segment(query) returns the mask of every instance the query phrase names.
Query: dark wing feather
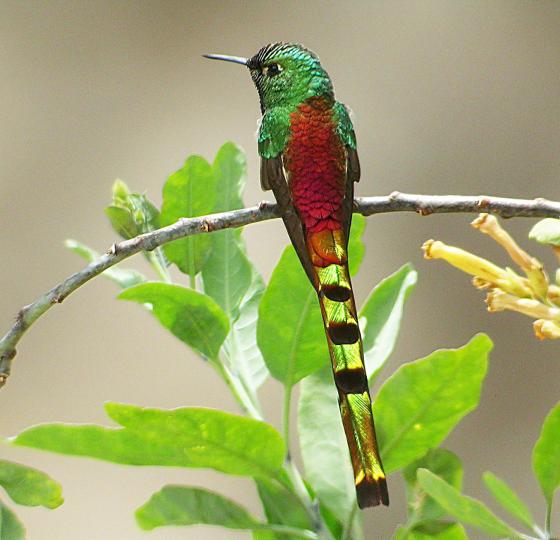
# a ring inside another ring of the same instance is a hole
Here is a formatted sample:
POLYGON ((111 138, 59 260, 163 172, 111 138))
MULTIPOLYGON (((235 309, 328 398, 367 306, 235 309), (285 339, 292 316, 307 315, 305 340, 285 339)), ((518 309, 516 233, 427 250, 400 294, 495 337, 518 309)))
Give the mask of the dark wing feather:
POLYGON ((293 204, 285 177, 281 155, 271 158, 261 158, 261 186, 265 189, 272 189, 279 207, 281 215, 290 238, 303 267, 312 284, 315 285, 314 275, 306 244, 302 222, 293 204))
POLYGON ((270 160, 261 157, 260 178, 261 187, 263 191, 267 191, 272 189, 270 183, 267 172, 267 162, 270 160))
POLYGON ((346 190, 343 205, 343 222, 346 240, 348 242, 353 211, 354 211, 354 183, 360 181, 360 165, 357 150, 348 146, 346 147, 347 153, 346 186, 346 190))
POLYGON ((347 147, 347 177, 349 181, 355 182, 359 182, 361 174, 360 165, 357 150, 348 146, 347 147))

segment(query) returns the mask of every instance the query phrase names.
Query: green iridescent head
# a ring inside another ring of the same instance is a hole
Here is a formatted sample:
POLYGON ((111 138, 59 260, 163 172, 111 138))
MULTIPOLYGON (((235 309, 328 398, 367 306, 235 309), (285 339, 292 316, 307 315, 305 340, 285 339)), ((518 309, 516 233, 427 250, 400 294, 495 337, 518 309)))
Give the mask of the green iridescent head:
POLYGON ((247 59, 239 57, 220 55, 204 55, 209 58, 229 61, 246 65, 249 69, 253 80, 259 93, 262 113, 276 106, 295 106, 311 97, 322 96, 334 99, 333 87, 327 72, 323 69, 317 56, 312 52, 298 44, 280 42, 267 45, 251 58, 247 59))

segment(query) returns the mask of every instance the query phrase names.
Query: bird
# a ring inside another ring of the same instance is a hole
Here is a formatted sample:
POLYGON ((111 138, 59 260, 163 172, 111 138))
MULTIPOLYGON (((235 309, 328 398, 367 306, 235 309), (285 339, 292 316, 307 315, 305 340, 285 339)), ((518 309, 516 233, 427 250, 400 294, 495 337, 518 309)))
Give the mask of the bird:
POLYGON ((360 180, 360 168, 355 134, 348 107, 335 99, 333 84, 317 55, 298 43, 277 42, 266 45, 250 58, 218 54, 204 54, 206 58, 246 65, 258 92, 262 116, 258 133, 258 150, 260 157, 260 181, 263 191, 272 190, 289 236, 305 272, 317 294, 322 314, 342 421, 352 464, 358 506, 362 509, 380 504, 389 505, 387 482, 378 448, 357 312, 348 266, 348 243, 354 203, 354 183, 360 180))

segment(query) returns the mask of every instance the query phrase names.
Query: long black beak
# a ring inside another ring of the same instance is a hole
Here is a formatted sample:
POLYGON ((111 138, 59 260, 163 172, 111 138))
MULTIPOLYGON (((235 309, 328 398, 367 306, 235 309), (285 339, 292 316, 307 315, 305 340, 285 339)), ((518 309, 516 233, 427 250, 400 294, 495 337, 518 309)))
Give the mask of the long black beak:
POLYGON ((247 65, 248 59, 243 57, 225 55, 217 54, 204 54, 203 56, 206 58, 231 62, 244 65, 247 65))

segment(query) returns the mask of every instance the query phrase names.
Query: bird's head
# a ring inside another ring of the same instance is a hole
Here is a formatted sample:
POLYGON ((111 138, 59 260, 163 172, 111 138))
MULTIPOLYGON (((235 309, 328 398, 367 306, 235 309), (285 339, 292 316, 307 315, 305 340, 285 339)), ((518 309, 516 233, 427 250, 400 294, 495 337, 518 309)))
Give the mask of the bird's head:
POLYGON ((298 44, 280 42, 267 45, 259 50, 253 57, 247 58, 214 54, 203 55, 208 58, 227 61, 245 65, 249 70, 259 94, 262 112, 277 106, 296 106, 310 97, 321 96, 334 99, 333 87, 327 72, 323 69, 317 56, 312 52, 298 44))

